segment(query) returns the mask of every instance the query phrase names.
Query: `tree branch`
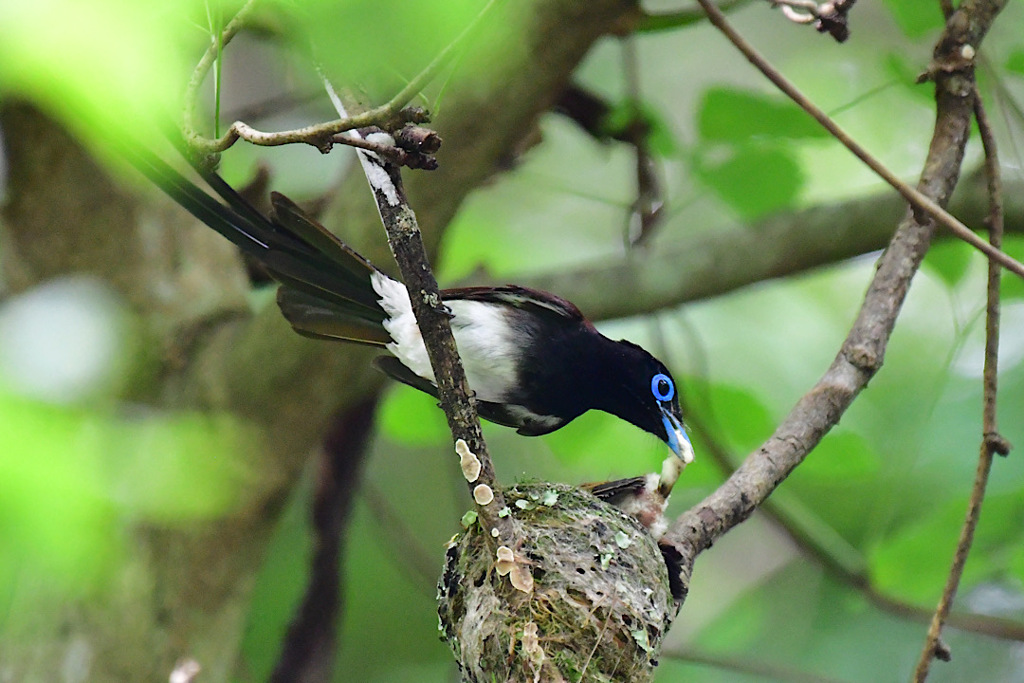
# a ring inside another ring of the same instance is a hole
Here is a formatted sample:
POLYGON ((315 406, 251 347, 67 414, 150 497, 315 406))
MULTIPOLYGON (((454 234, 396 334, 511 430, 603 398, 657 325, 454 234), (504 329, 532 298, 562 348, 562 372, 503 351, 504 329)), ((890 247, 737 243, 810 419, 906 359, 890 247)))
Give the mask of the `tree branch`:
MULTIPOLYGON (((861 594, 865 599, 878 608, 900 618, 927 624, 934 614, 929 610, 880 592, 872 583, 867 567, 867 562, 857 549, 851 547, 843 540, 837 538, 833 543, 826 543, 820 530, 811 531, 808 525, 802 524, 792 507, 775 498, 768 498, 760 505, 760 511, 784 533, 788 535, 801 552, 811 561, 820 566, 829 576, 861 594)), ((970 613, 950 613, 947 622, 957 629, 1024 643, 1024 623, 1010 619, 970 613)), ((736 460, 717 439, 713 431, 703 421, 699 412, 688 405, 682 407, 688 424, 705 446, 704 453, 726 478, 736 471, 732 464, 736 460)))
POLYGON ((304 683, 330 680, 337 646, 336 631, 341 622, 343 589, 340 581, 344 534, 360 482, 360 475, 368 450, 379 394, 375 394, 339 414, 324 440, 313 503, 312 518, 315 544, 306 591, 285 636, 281 652, 270 679, 271 683, 304 683))
MULTIPOLYGON (((895 193, 885 193, 768 217, 753 224, 683 236, 653 250, 634 249, 622 257, 549 272, 509 276, 507 280, 546 291, 555 292, 577 304, 590 320, 603 320, 650 313, 693 301, 725 294, 741 287, 774 278, 793 275, 883 249, 892 237, 894 223, 898 221, 907 204, 895 193)), ((983 224, 986 215, 984 183, 970 179, 959 186, 950 203, 951 210, 971 224, 983 224)), ((1024 234, 1024 183, 1012 182, 1006 187, 1006 230, 1024 234)), ((500 280, 479 272, 459 284, 496 284, 500 280)), ((935 238, 940 239, 949 233, 939 233, 935 238)))
MULTIPOLYGON (((671 544, 681 556, 680 582, 688 587, 694 559, 724 533, 746 519, 794 469, 831 428, 881 366, 888 341, 911 280, 921 264, 934 233, 934 222, 921 220, 910 210, 881 258, 856 321, 828 371, 809 392, 805 394, 768 441, 752 454, 720 488, 677 519, 661 542, 671 544)), ((974 88, 962 88, 973 76, 973 63, 960 61, 957 68, 935 72, 937 115, 933 138, 917 190, 941 206, 947 201, 957 181, 970 128, 974 99, 974 88)), ((1004 2, 998 0, 966 0, 950 22, 936 50, 936 63, 947 57, 942 50, 959 50, 963 44, 978 46, 1004 2)), ((699 0, 718 25, 730 31, 725 19, 706 0, 699 0)))

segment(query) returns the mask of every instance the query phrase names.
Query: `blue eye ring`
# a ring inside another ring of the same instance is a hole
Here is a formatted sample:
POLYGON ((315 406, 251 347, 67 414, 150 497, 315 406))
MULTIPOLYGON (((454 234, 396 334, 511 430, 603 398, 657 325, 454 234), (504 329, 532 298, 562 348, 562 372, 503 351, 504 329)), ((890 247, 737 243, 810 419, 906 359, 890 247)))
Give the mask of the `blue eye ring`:
POLYGON ((658 373, 652 377, 651 384, 651 389, 654 396, 658 401, 669 401, 674 397, 675 393, 674 383, 670 377, 663 373, 658 373), (661 388, 662 381, 668 386, 665 390, 661 388))

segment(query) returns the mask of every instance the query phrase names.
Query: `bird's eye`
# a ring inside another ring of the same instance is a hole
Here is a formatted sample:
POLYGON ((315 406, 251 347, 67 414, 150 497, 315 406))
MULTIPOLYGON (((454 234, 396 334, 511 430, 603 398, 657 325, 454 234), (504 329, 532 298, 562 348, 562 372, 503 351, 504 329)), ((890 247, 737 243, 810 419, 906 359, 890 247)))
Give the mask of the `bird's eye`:
POLYGON ((662 373, 659 373, 653 376, 651 383, 651 389, 655 398, 660 401, 668 401, 673 398, 675 391, 673 382, 668 376, 662 373))

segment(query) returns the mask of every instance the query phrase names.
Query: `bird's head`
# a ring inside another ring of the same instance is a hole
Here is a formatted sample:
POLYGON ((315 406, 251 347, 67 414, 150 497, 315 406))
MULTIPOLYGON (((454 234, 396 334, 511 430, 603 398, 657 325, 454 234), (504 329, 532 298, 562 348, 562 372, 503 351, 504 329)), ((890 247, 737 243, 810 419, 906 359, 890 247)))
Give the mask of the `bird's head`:
POLYGON ((693 461, 694 453, 688 436, 683 426, 676 384, 666 366, 641 347, 626 341, 615 342, 619 347, 623 364, 619 381, 624 384, 622 392, 617 394, 616 404, 606 410, 661 438, 685 465, 693 461))
POLYGON ((694 460, 694 453, 688 436, 683 426, 675 383, 666 369, 662 365, 660 370, 652 374, 650 380, 650 397, 654 402, 662 430, 658 435, 666 442, 671 450, 687 465, 694 460))

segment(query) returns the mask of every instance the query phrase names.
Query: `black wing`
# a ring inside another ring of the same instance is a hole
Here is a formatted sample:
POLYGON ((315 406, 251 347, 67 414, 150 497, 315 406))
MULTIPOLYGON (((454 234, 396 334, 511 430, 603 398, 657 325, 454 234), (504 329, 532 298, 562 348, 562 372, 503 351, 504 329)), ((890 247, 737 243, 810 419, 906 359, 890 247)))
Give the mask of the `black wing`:
MULTIPOLYGON (((477 412, 481 417, 491 422, 516 429, 518 433, 528 436, 536 436, 552 432, 565 424, 565 420, 555 422, 552 418, 532 419, 530 412, 523 407, 476 399, 477 412)), ((375 367, 394 379, 430 395, 437 399, 438 395, 437 387, 431 382, 413 372, 394 356, 379 356, 374 361, 375 367)))

